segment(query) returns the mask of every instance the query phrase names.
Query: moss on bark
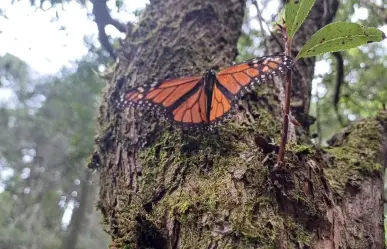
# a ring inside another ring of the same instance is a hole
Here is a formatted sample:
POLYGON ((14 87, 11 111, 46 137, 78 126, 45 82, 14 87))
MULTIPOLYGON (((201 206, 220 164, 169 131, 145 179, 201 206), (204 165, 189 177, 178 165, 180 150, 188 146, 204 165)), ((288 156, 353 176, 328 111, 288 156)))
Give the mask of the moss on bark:
POLYGON ((365 119, 345 129, 345 130, 339 137, 335 137, 330 141, 331 147, 326 149, 332 156, 330 159, 332 163, 331 167, 324 169, 324 171, 330 184, 338 195, 343 196, 345 190, 348 185, 356 186, 367 176, 373 176, 383 174, 383 169, 380 158, 380 150, 383 132, 382 131, 383 127, 378 119, 383 118, 383 113, 380 113, 377 119, 365 119))
MULTIPOLYGON (((275 134, 277 129, 268 113, 261 109, 261 116, 256 122, 242 126, 233 122, 219 128, 218 133, 199 134, 186 134, 175 131, 160 134, 152 146, 141 151, 139 158, 142 169, 141 189, 133 199, 130 209, 123 211, 121 218, 126 225, 124 241, 130 244, 136 237, 139 215, 154 225, 157 231, 162 231, 167 224, 179 224, 179 248, 206 248, 215 240, 223 248, 248 248, 256 246, 260 248, 279 248, 279 238, 285 233, 288 248, 312 247, 316 239, 313 225, 330 223, 325 216, 329 208, 345 193, 347 184, 361 184, 362 178, 381 174, 380 156, 379 151, 382 133, 381 118, 364 120, 350 127, 326 150, 319 150, 306 145, 291 145, 287 155, 287 170, 279 177, 270 172, 275 162, 275 154, 265 154, 254 146, 249 146, 246 139, 253 134, 275 134)), ((170 234, 157 234, 167 239, 170 234)), ((357 242, 360 246, 365 243, 357 242)))

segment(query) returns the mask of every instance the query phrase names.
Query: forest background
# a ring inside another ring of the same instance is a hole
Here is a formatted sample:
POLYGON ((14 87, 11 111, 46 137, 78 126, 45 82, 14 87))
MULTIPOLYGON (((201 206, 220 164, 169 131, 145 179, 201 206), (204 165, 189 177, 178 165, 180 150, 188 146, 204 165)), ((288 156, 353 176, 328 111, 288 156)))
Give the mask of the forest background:
MULTIPOLYGON (((37 0, 1 0, 0 7, 0 201, 0 248, 6 249, 31 248, 41 249, 50 248, 105 248, 110 241, 101 224, 102 217, 95 207, 98 193, 98 173, 87 170, 86 165, 93 148, 95 121, 102 90, 106 83, 99 75, 107 73, 114 63, 114 50, 119 47, 119 38, 125 38, 126 22, 136 25, 148 1, 109 0, 106 5, 115 23, 105 26, 101 17, 106 2, 101 0, 93 5, 93 1, 37 0)), ((317 119, 311 130, 315 134, 314 143, 325 147, 327 139, 350 123, 375 114, 387 105, 387 88, 382 79, 387 78, 387 42, 383 41, 344 52, 319 56, 316 63, 310 115, 317 119), (339 76, 342 68, 344 78, 339 76)), ((238 45, 239 53, 237 61, 263 55, 265 39, 272 31, 281 1, 259 0, 248 0, 242 32, 238 45)), ((350 21, 379 28, 387 33, 387 2, 380 0, 368 1, 346 0, 341 3, 335 21, 350 21)))

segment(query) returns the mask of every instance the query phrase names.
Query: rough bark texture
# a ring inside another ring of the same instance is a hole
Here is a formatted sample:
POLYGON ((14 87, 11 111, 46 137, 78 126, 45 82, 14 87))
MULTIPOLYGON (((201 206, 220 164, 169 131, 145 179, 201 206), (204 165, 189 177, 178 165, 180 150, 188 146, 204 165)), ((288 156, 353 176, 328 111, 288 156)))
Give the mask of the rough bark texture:
MULTIPOLYGON (((96 141, 97 147, 90 164, 94 168, 98 167, 101 172, 101 186, 99 207, 105 218, 105 227, 114 240, 114 248, 316 248, 320 249, 359 248, 383 248, 382 169, 380 147, 387 128, 387 113, 380 113, 377 119, 365 120, 348 128, 342 135, 335 138, 330 148, 323 150, 302 144, 290 143, 286 155, 286 166, 282 172, 271 172, 276 161, 275 146, 263 142, 267 139, 279 144, 281 127, 281 98, 282 86, 280 81, 262 86, 255 92, 246 94, 233 121, 221 126, 214 132, 184 131, 172 128, 156 114, 142 113, 131 109, 121 112, 114 109, 111 100, 127 88, 140 85, 154 80, 185 74, 198 74, 215 65, 228 66, 236 54, 236 45, 244 14, 245 0, 184 0, 180 1, 166 0, 162 1, 152 1, 145 11, 137 29, 128 35, 123 44, 119 62, 105 94, 105 99, 100 108, 99 131, 96 141)), ((306 95, 304 105, 310 100, 306 95)))

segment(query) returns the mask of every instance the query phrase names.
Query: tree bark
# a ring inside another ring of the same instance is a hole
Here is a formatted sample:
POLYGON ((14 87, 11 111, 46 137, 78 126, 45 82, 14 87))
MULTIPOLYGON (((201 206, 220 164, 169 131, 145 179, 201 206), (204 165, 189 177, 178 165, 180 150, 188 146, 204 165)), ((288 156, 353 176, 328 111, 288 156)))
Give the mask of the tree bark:
MULTIPOLYGON (((282 172, 272 172, 276 161, 276 146, 266 142, 279 143, 281 135, 282 94, 283 90, 281 80, 266 84, 255 91, 244 96, 232 121, 211 132, 173 129, 156 114, 129 109, 122 112, 114 109, 112 102, 122 92, 131 87, 175 76, 201 73, 215 65, 229 66, 237 53, 236 46, 244 16, 245 0, 180 0, 153 0, 147 7, 137 29, 127 35, 119 55, 120 59, 105 93, 100 109, 98 134, 96 140, 97 146, 88 167, 100 169, 101 175, 100 199, 98 205, 104 216, 105 229, 113 238, 113 248, 322 248, 326 249, 353 248, 384 248, 383 225, 382 177, 383 173, 380 149, 387 129, 387 113, 381 113, 377 118, 365 120, 350 127, 333 141, 331 147, 325 150, 314 148, 309 142, 289 143, 286 157, 286 164, 282 172)), ((302 84, 312 79, 313 71, 308 65, 314 61, 303 61, 308 67, 308 77, 303 79, 302 84)), ((303 110, 298 113, 305 113, 310 93, 298 95, 303 98, 303 110)), ((319 27, 319 19, 315 15, 313 30, 319 27)), ((325 1, 317 0, 317 7, 325 1)))

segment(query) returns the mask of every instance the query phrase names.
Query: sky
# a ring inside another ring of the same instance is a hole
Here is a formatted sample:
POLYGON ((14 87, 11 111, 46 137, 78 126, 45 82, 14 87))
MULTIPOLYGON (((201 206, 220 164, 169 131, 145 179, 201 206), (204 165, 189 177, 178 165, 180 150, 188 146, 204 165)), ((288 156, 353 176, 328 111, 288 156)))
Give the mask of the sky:
MULTIPOLYGON (((0 7, 6 10, 6 14, 7 18, 0 17, 0 55, 4 55, 6 52, 11 53, 16 56, 27 62, 33 69, 42 74, 53 74, 57 72, 64 66, 71 67, 74 60, 79 59, 88 52, 84 44, 84 36, 93 36, 93 41, 97 41, 97 28, 95 23, 86 15, 91 12, 92 6, 88 4, 87 9, 81 7, 74 1, 63 6, 63 11, 61 7, 52 8, 47 0, 43 6, 44 11, 40 9, 32 8, 29 2, 25 0, 11 4, 12 0, 0 0, 0 7)), ((118 13, 116 8, 112 1, 109 1, 109 6, 112 10, 112 16, 118 18, 124 22, 136 21, 133 11, 140 8, 144 8, 148 0, 136 0, 124 7, 125 11, 118 13)), ((123 36, 112 27, 107 27, 106 32, 113 36, 123 36)))

